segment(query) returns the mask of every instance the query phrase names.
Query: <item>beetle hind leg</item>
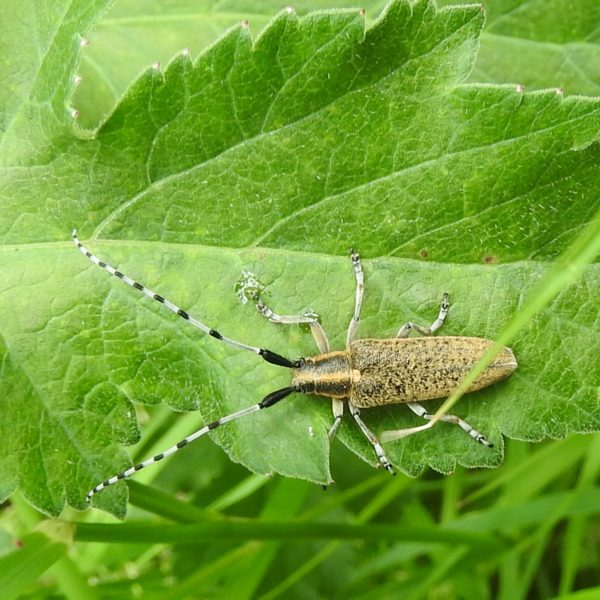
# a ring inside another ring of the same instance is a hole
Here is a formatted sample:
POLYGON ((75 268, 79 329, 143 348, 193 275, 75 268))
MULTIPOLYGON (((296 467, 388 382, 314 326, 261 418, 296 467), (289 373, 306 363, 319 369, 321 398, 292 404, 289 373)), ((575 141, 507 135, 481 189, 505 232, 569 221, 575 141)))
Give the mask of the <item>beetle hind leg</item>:
MULTIPOLYGON (((421 426, 392 431, 383 432, 381 436, 382 441, 390 441, 402 438, 430 428, 436 423, 430 420, 435 416, 429 414, 425 408, 420 404, 412 402, 406 404, 414 413, 421 417, 431 422, 421 426)), ((445 414, 439 420, 452 423, 458 426, 476 441, 489 448, 493 447, 493 444, 488 441, 486 437, 474 428, 466 421, 457 416, 445 414)))
POLYGON ((378 458, 380 463, 390 474, 394 475, 396 474, 391 463, 387 457, 377 437, 373 434, 360 417, 360 410, 350 402, 348 404, 352 416, 365 436, 369 441, 373 448, 378 458))
POLYGON ((449 309, 449 297, 448 293, 444 293, 439 313, 435 321, 428 327, 424 327, 413 322, 409 322, 402 326, 395 337, 404 338, 408 337, 411 331, 414 330, 426 336, 434 334, 443 324, 449 309))

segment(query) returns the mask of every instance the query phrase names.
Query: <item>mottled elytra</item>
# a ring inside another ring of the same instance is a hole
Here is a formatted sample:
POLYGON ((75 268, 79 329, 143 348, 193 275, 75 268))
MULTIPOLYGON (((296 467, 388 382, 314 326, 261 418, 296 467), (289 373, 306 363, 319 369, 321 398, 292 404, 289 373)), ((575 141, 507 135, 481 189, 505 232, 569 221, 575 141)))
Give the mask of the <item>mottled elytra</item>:
MULTIPOLYGON (((470 337, 429 337, 442 326, 449 309, 448 294, 444 294, 439 314, 431 326, 425 327, 409 322, 400 328, 394 339, 356 339, 363 297, 364 277, 359 255, 352 250, 351 257, 356 282, 355 307, 347 332, 346 350, 331 352, 325 331, 314 315, 291 316, 274 313, 257 295, 253 298, 260 313, 272 322, 280 324, 309 324, 320 354, 295 360, 290 360, 270 350, 245 344, 228 337, 199 321, 171 302, 98 258, 83 246, 74 230, 72 235, 75 245, 89 260, 132 287, 155 300, 206 334, 228 345, 255 353, 268 362, 292 370, 291 386, 272 392, 256 404, 222 417, 193 433, 175 445, 149 459, 103 481, 88 492, 87 500, 105 488, 172 454, 208 432, 226 423, 274 405, 292 393, 317 394, 331 399, 334 419, 328 433, 330 440, 335 436, 346 404, 351 415, 372 446, 380 464, 393 474, 393 469, 379 441, 362 420, 359 409, 398 403, 406 404, 414 413, 428 421, 424 425, 381 433, 381 441, 386 442, 402 438, 434 426, 431 416, 419 402, 447 396, 453 391, 493 342, 486 339, 470 337), (426 337, 408 338, 413 330, 426 337)), ((511 349, 505 347, 467 390, 475 391, 507 377, 517 368, 517 362, 511 349)), ((493 445, 466 421, 454 415, 443 415, 441 420, 456 424, 476 441, 488 447, 493 445)))

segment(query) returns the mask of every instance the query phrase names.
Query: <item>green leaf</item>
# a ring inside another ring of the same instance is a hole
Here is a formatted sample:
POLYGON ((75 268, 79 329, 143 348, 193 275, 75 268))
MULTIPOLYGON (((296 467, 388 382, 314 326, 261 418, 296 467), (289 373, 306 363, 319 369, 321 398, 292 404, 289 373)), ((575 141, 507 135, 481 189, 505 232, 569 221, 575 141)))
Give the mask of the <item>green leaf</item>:
MULTIPOLYGON (((289 384, 289 373, 210 339, 85 260, 67 239, 74 225, 91 251, 230 337, 293 357, 316 353, 310 335, 299 327, 276 327, 238 300, 233 289, 245 269, 267 284, 266 300, 277 312, 297 314, 310 307, 320 314, 334 349, 343 348, 354 297, 354 282, 346 248, 357 247, 365 257, 366 292, 360 336, 390 338, 407 319, 428 325, 435 319, 443 291, 451 293, 451 313, 442 333, 494 338, 531 293, 551 262, 587 224, 598 206, 600 101, 588 98, 564 98, 553 91, 525 94, 513 86, 462 85, 475 60, 484 16, 478 5, 438 9, 433 3, 398 0, 366 32, 362 12, 347 10, 313 13, 301 19, 286 9, 254 40, 244 25, 234 27, 193 62, 187 54, 178 54, 163 72, 153 67, 141 74, 97 133, 75 136, 67 122, 68 95, 77 60, 75 30, 84 31, 105 5, 73 2, 54 23, 53 43, 35 68, 22 74, 31 91, 5 106, 0 197, 0 350, 2 354, 0 435, 7 446, 0 463, 0 490, 4 498, 18 486, 29 502, 49 513, 59 513, 65 501, 84 509, 86 492, 95 484, 131 464, 123 447, 139 438, 133 403, 165 403, 177 410, 197 410, 205 422, 255 403, 270 391, 289 384)), ((495 466, 502 458, 502 435, 533 440, 595 430, 599 425, 594 325, 597 317, 598 269, 597 264, 531 322, 513 346, 521 366, 507 382, 462 399, 454 410, 496 441, 494 451, 476 445, 457 428, 443 423, 427 433, 385 446, 389 456, 402 471, 417 476, 427 465, 447 474, 456 466, 495 466)), ((327 432, 333 418, 327 400, 296 395, 270 410, 227 425, 211 434, 233 459, 257 473, 278 473, 322 483, 330 481, 327 432)), ((364 419, 376 432, 420 424, 404 406, 364 411, 364 419)), ((338 439, 374 465, 371 447, 347 416, 338 439)), ((98 505, 124 515, 126 489, 119 484, 98 495, 98 505)))
POLYGON ((78 60, 78 50, 85 39, 83 35, 94 21, 100 17, 110 4, 110 0, 95 0, 85 3, 60 0, 49 5, 44 5, 34 0, 19 1, 8 0, 3 3, 0 31, 2 41, 3 59, 0 65, 0 73, 3 83, 0 93, 0 105, 2 112, 0 150, 1 164, 6 166, 33 165, 40 161, 56 158, 54 140, 66 134, 71 120, 68 103, 75 84, 73 76, 78 60))
MULTIPOLYGON (((258 32, 266 26, 274 14, 282 8, 280 0, 262 0, 259 4, 246 0, 229 0, 216 2, 212 0, 179 0, 175 3, 165 0, 155 0, 150 3, 143 0, 118 1, 108 14, 100 20, 89 36, 90 44, 83 54, 80 67, 81 83, 74 95, 73 104, 81 111, 80 124, 92 128, 105 118, 140 71, 155 62, 167 64, 173 55, 188 47, 193 57, 215 40, 228 28, 248 20, 251 31, 258 32)), ((369 0, 360 4, 367 11, 368 18, 374 18, 386 2, 382 0, 369 0)), ((319 3, 302 0, 293 3, 294 9, 300 16, 315 9, 319 3)), ((329 0, 325 5, 328 9, 348 7, 348 0, 329 0)))
MULTIPOLYGON (((482 36, 481 51, 470 78, 473 82, 513 82, 522 84, 528 89, 540 89, 550 87, 561 88, 572 95, 576 93, 595 95, 600 94, 600 33, 597 26, 600 21, 600 4, 595 0, 501 0, 483 2, 487 15, 486 26, 482 36)), ((456 4, 456 0, 444 0, 442 4, 456 4)))

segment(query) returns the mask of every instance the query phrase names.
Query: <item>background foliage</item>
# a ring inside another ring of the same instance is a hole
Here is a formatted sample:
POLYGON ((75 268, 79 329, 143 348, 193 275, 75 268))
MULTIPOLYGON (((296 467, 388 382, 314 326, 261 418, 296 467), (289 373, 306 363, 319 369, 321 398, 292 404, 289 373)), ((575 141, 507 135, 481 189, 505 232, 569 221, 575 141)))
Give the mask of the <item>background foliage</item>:
MULTIPOLYGON (((7 594, 59 592, 73 597, 144 594, 245 597, 291 594, 298 597, 364 596, 549 597, 596 585, 598 523, 597 436, 575 437, 533 446, 511 442, 499 471, 468 472, 456 466, 498 466, 505 452, 501 435, 535 441, 598 430, 598 264, 523 328, 514 346, 521 367, 507 383, 464 399, 454 408, 497 441, 494 453, 478 447, 448 426, 388 447, 401 472, 417 476, 428 466, 454 476, 386 479, 335 443, 330 470, 326 429, 332 418, 327 403, 300 398, 217 432, 227 457, 206 439, 130 484, 132 511, 128 524, 106 525, 107 515, 64 511, 61 522, 43 519, 31 506, 51 515, 60 512, 66 502, 79 509, 90 486, 130 463, 122 446, 140 439, 133 403, 155 404, 133 456, 141 459, 182 437, 202 422, 249 404, 286 381, 286 374, 203 338, 88 264, 66 239, 74 224, 93 250, 233 337, 299 356, 315 351, 305 330, 275 328, 237 300, 232 288, 245 268, 268 284, 268 301, 284 313, 313 308, 320 314, 335 347, 342 347, 354 288, 345 248, 355 244, 366 258, 367 288, 362 336, 392 336, 405 319, 430 322, 444 290, 454 301, 444 333, 497 337, 512 314, 531 297, 549 264, 570 245, 598 210, 598 100, 556 92, 596 94, 599 12, 593 2, 493 2, 486 23, 478 6, 440 10, 431 3, 395 2, 378 21, 379 3, 367 6, 367 30, 358 9, 299 17, 265 3, 262 15, 245 3, 118 3, 98 22, 107 2, 6 3, 2 21, 3 65, 1 161, 0 342, 3 458, 0 462, 0 490, 10 502, 3 514, 6 556, 1 567, 7 594), (260 475, 275 473, 336 485, 325 495, 306 482, 260 475), (209 42, 245 17, 251 26, 238 25, 202 54, 209 42), (550 90, 530 94, 514 83, 550 90), (192 413, 177 417, 160 403, 192 413), (84 33, 91 42, 78 61, 84 33), (9 552, 16 535, 24 549, 9 552), (52 565, 39 588, 32 583, 52 565), (180 544, 194 540, 194 553, 180 544)), ((364 415, 376 431, 415 423, 399 406, 364 415)), ((338 437, 353 452, 373 464, 371 449, 347 422, 338 437)), ((127 489, 121 484, 99 496, 98 505, 124 516, 127 489)), ((295 5, 299 15, 317 6, 295 5)))

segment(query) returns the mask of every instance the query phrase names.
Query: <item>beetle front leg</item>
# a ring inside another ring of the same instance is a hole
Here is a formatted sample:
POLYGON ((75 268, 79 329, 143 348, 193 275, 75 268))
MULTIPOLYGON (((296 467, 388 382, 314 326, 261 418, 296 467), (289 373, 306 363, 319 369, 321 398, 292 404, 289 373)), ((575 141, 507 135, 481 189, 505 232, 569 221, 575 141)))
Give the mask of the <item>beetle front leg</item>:
POLYGON ((316 316, 304 315, 280 315, 271 310, 259 297, 255 297, 255 305, 258 312, 270 321, 277 324, 284 324, 288 325, 299 324, 307 324, 311 327, 311 332, 319 350, 323 354, 329 352, 329 344, 327 336, 324 329, 316 316))
POLYGON ((347 332, 346 347, 349 347, 351 343, 356 337, 358 330, 364 290, 364 275, 359 254, 353 250, 351 250, 351 259, 356 281, 355 296, 355 307, 353 316, 351 319, 347 332))
POLYGON ((424 327, 412 322, 408 322, 400 328, 396 336, 399 338, 404 338, 408 337, 411 331, 415 330, 423 335, 431 335, 442 326, 449 310, 449 297, 448 293, 444 293, 439 313, 437 318, 430 327, 424 327))

